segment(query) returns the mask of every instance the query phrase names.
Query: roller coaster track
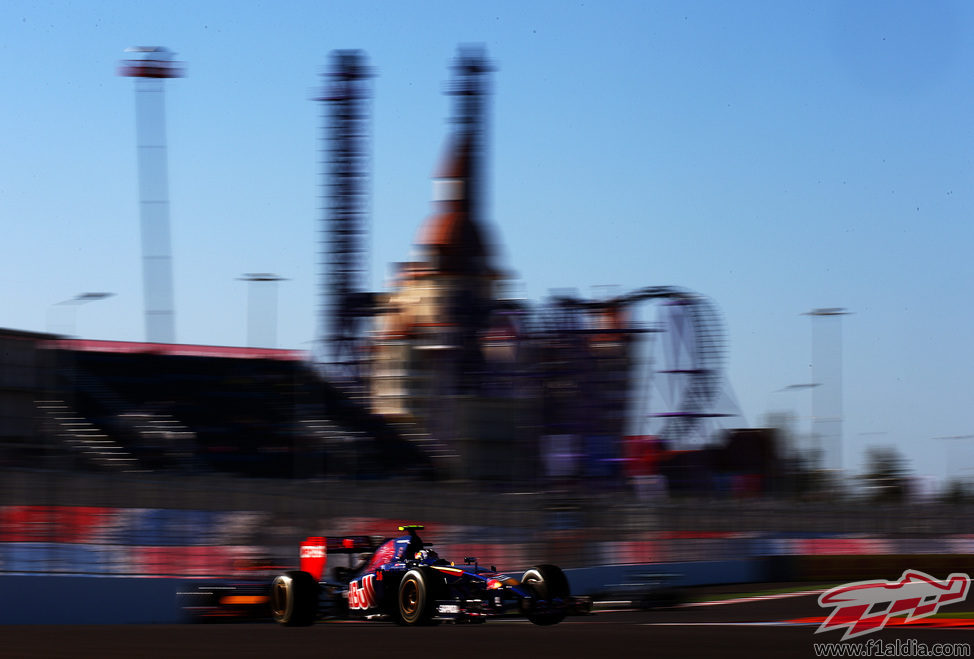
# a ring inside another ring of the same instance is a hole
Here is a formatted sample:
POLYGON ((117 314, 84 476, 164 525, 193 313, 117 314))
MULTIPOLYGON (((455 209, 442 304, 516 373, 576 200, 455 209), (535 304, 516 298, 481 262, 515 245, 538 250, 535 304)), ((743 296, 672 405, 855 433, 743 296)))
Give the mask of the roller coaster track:
MULTIPOLYGON (((688 352, 690 363, 687 367, 663 372, 684 375, 686 384, 678 394, 673 410, 653 415, 665 419, 658 435, 672 446, 680 446, 700 428, 706 418, 714 416, 713 408, 721 393, 724 356, 724 334, 718 311, 708 298, 687 290, 674 287, 663 286, 645 288, 608 299, 594 300, 583 300, 571 295, 554 295, 546 313, 547 319, 555 319, 563 332, 573 333, 593 331, 580 328, 578 320, 570 318, 572 309, 624 308, 650 301, 666 300, 669 304, 682 306, 689 324, 684 336, 670 338, 671 343, 681 339, 690 341, 688 352)), ((551 323, 545 323, 545 330, 550 331, 551 323)))
POLYGON ((672 337, 671 342, 682 338, 691 340, 689 352, 690 363, 687 368, 669 372, 686 375, 686 385, 678 395, 674 410, 654 415, 666 419, 658 435, 672 446, 680 446, 700 428, 706 418, 716 416, 712 410, 721 393, 725 343, 722 325, 718 311, 708 298, 687 290, 671 287, 650 287, 621 296, 618 301, 622 304, 633 304, 648 300, 665 299, 683 307, 690 325, 687 337, 672 337))

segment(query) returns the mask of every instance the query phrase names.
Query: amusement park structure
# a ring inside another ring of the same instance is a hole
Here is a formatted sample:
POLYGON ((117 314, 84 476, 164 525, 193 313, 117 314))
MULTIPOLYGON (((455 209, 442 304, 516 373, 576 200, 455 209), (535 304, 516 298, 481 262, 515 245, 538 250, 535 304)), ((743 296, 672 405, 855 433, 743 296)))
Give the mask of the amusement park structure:
POLYGON ((416 260, 399 264, 393 291, 365 293, 360 275, 366 270, 367 103, 369 70, 359 51, 339 51, 332 56, 331 85, 322 97, 327 107, 327 210, 323 232, 325 312, 331 373, 352 374, 368 391, 373 412, 424 431, 457 451, 463 464, 475 463, 483 445, 505 452, 517 461, 519 448, 552 437, 570 438, 568 452, 583 455, 590 462, 611 466, 623 459, 623 437, 650 433, 675 449, 694 445, 708 426, 706 420, 725 415, 717 408, 723 385, 724 338, 720 318, 713 304, 705 297, 677 287, 649 287, 605 299, 584 299, 573 294, 554 294, 540 304, 503 297, 499 283, 506 276, 496 267, 485 209, 488 77, 492 67, 481 47, 462 47, 453 64, 454 79, 446 92, 455 98, 451 130, 441 163, 434 176, 433 212, 417 232, 416 260), (636 314, 653 304, 657 311, 655 322, 636 322, 636 314), (662 392, 658 400, 647 401, 652 386, 662 392))
POLYGON ((369 256, 366 245, 368 231, 369 140, 370 130, 369 104, 371 95, 369 83, 372 74, 362 50, 342 50, 333 52, 330 72, 325 73, 326 83, 322 94, 317 100, 324 102, 324 127, 322 227, 320 231, 321 294, 320 323, 323 335, 316 348, 325 353, 333 377, 361 377, 362 340, 364 335, 363 323, 369 312, 370 302, 364 288, 369 256))
POLYGON ((257 290, 272 294, 281 278, 271 273, 244 274, 252 293, 252 331, 264 320, 265 336, 251 331, 249 348, 175 344, 162 83, 183 73, 166 48, 142 46, 118 73, 135 78, 147 342, 83 341, 54 335, 16 335, 7 341, 27 342, 51 364, 41 387, 16 403, 33 431, 0 457, 103 470, 207 469, 264 477, 440 478, 520 486, 540 481, 551 491, 570 491, 574 484, 614 487, 666 480, 676 483, 717 482, 695 476, 700 465, 729 477, 741 470, 712 451, 713 423, 724 414, 724 340, 719 314, 708 298, 675 286, 651 286, 620 294, 591 298, 560 291, 537 303, 509 295, 509 269, 498 266, 497 240, 487 211, 487 137, 490 63, 482 47, 462 47, 452 65, 450 132, 434 175, 431 210, 419 224, 409 261, 396 264, 395 280, 383 291, 368 291, 370 68, 362 51, 334 52, 324 91, 316 95, 324 108, 322 214, 319 225, 320 287, 319 332, 313 364, 302 352, 274 349, 274 296, 257 305, 257 290))
MULTIPOLYGON (((609 298, 589 300, 563 295, 551 296, 541 314, 538 340, 559 342, 572 335, 588 338, 588 344, 604 347, 614 342, 636 343, 643 336, 648 336, 643 345, 631 345, 619 370, 629 372, 624 389, 615 392, 601 407, 613 414, 625 414, 630 420, 625 432, 638 435, 651 434, 673 447, 687 447, 708 430, 707 420, 735 415, 718 407, 723 387, 724 336, 719 313, 709 298, 678 287, 659 286, 645 288, 609 298), (637 312, 647 307, 653 307, 655 318, 649 322, 636 322, 637 312), (657 400, 650 399, 654 388, 657 400)), ((578 363, 572 371, 581 374, 597 369, 598 360, 589 357, 578 363)), ((575 345, 570 354, 585 355, 584 345, 575 345)), ((604 399, 607 388, 603 382, 600 387, 604 399)))

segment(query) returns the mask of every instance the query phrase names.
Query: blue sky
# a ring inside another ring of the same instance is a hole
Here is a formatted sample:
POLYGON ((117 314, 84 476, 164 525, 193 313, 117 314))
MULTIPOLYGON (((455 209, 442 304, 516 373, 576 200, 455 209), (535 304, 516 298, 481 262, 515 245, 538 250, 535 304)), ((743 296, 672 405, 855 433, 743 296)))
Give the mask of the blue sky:
POLYGON ((749 424, 759 425, 768 411, 793 411, 799 432, 810 428, 810 394, 781 388, 811 381, 811 321, 802 313, 818 307, 845 307, 854 313, 843 318, 845 464, 856 467, 867 444, 898 446, 921 476, 961 475, 974 465, 974 442, 954 442, 948 468, 944 443, 929 438, 974 433, 969 381, 974 358, 971 329, 974 84, 974 8, 964 2, 354 2, 7 2, 0 5, 0 219, 1 327, 45 331, 52 324, 52 305, 84 291, 112 291, 116 296, 77 308, 73 328, 85 338, 143 340, 133 83, 113 73, 127 45, 166 45, 187 63, 188 76, 167 85, 170 189, 178 341, 239 346, 247 342, 246 285, 235 278, 249 271, 281 274, 278 344, 308 350, 315 333, 320 108, 312 99, 331 49, 363 48, 374 68, 371 286, 383 290, 389 263, 407 259, 417 228, 430 211, 430 180, 447 131, 449 100, 442 94, 458 43, 483 42, 498 69, 492 80, 489 203, 504 266, 518 275, 522 292, 535 301, 554 289, 677 285, 711 297, 722 312, 729 341, 728 378, 749 424))

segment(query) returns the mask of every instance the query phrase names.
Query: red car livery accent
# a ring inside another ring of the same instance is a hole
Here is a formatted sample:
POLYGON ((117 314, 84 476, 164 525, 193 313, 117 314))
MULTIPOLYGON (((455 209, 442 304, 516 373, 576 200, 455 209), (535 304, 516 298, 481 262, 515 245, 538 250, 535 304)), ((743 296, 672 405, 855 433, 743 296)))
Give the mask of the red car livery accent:
POLYGON ((385 564, 394 561, 397 557, 397 544, 395 540, 388 540, 377 549, 368 563, 365 569, 367 571, 373 571, 385 564))
POLYGON ((367 574, 361 580, 361 584, 356 581, 349 582, 348 598, 349 608, 353 610, 367 610, 376 606, 376 600, 373 574, 367 574))
POLYGON ((317 536, 313 536, 308 538, 300 545, 300 565, 301 569, 309 573, 316 579, 320 579, 327 564, 327 543, 325 538, 317 536))

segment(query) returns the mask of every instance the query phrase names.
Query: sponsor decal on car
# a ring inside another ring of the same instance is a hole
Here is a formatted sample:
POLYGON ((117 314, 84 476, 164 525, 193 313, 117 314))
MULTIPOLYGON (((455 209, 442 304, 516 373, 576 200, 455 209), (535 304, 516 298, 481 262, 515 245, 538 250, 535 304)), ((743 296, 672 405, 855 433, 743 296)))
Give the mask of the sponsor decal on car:
POLYGON ((349 608, 353 610, 364 610, 376 607, 376 597, 374 585, 374 575, 368 574, 361 579, 361 585, 358 580, 350 582, 348 594, 349 608))
POLYGON ((322 558, 326 557, 326 548, 323 546, 302 546, 300 550, 300 558, 322 558))

